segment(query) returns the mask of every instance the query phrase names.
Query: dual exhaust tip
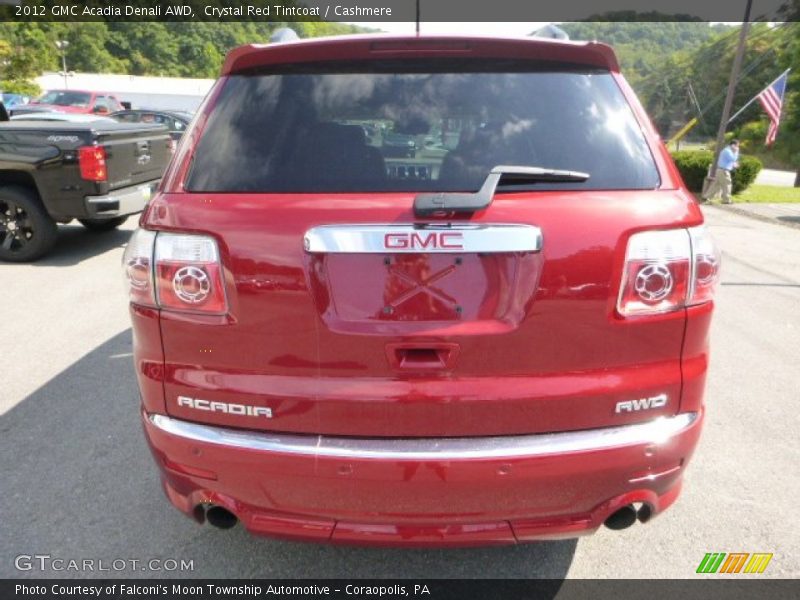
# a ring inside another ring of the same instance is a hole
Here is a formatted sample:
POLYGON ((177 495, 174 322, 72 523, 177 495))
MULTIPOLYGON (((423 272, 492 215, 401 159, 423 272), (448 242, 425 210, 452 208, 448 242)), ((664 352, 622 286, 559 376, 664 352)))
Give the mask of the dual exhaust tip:
MULTIPOLYGON (((637 520, 643 523, 647 522, 651 516, 652 510, 648 504, 642 503, 638 509, 632 504, 624 506, 613 513, 604 521, 604 525, 611 530, 623 530, 633 525, 637 520)), ((218 505, 211 505, 207 508, 202 505, 198 505, 195 510, 195 517, 200 523, 204 520, 216 528, 224 530, 232 528, 237 524, 238 519, 230 510, 218 505)))
POLYGON ((638 520, 643 523, 647 522, 650 518, 652 514, 652 509, 648 504, 642 503, 638 509, 632 504, 624 506, 613 513, 605 520, 604 525, 611 530, 623 530, 633 525, 638 520))
POLYGON ((216 528, 225 530, 233 528, 238 523, 238 519, 230 510, 218 505, 207 505, 200 504, 195 507, 193 514, 194 518, 200 523, 207 522, 216 528))

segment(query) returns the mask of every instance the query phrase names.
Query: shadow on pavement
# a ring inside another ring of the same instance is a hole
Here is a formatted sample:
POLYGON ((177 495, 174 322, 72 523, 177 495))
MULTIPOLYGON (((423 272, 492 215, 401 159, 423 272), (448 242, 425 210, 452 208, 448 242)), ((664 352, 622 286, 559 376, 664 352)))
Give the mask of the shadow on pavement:
POLYGON ((0 577, 253 577, 276 578, 336 577, 565 578, 578 543, 574 540, 505 547, 449 550, 383 549, 305 544, 252 537, 239 526, 227 532, 199 525, 173 509, 164 497, 139 424, 137 387, 131 362, 131 332, 126 330, 83 357, 0 418, 0 445, 2 449, 0 511, 3 517, 3 534, 0 538, 0 577), (120 572, 16 571, 15 556, 47 553, 54 558, 103 560, 107 566, 115 559, 148 561, 155 558, 193 561, 193 572, 147 572, 131 569, 120 572))
MULTIPOLYGON (((65 266, 77 264, 96 255, 101 254, 113 248, 123 247, 128 241, 133 232, 128 229, 115 229, 104 232, 90 231, 76 222, 72 225, 58 225, 58 239, 53 248, 41 259, 30 264, 34 266, 65 266)), ((134 215, 127 223, 138 218, 134 215)))

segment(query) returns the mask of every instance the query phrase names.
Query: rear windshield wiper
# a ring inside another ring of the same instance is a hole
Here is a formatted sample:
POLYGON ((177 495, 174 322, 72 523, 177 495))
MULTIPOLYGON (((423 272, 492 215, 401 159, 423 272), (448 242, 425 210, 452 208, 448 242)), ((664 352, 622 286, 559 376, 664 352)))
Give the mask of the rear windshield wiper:
POLYGON ((414 202, 414 211, 417 216, 427 216, 438 213, 463 212, 473 212, 487 208, 491 203, 497 187, 503 181, 524 183, 535 182, 583 182, 590 178, 590 174, 581 172, 544 168, 532 166, 518 166, 500 165, 492 169, 480 189, 475 193, 455 192, 421 193, 416 196, 414 202))

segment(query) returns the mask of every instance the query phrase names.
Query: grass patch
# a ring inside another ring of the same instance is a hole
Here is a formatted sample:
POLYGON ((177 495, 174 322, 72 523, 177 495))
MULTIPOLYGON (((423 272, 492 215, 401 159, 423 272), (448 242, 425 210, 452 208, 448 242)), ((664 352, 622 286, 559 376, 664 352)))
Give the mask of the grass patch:
POLYGON ((753 184, 741 193, 732 197, 736 203, 800 203, 800 188, 753 184))

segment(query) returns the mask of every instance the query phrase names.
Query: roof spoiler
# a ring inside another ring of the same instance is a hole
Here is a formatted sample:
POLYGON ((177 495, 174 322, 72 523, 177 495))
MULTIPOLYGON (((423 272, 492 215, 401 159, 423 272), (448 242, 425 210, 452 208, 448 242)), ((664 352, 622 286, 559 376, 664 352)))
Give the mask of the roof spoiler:
POLYGON ((221 71, 222 76, 273 66, 313 62, 373 60, 412 57, 417 58, 434 57, 438 58, 463 57, 562 62, 601 68, 619 72, 619 65, 613 49, 608 45, 597 42, 577 42, 534 37, 520 38, 491 38, 452 36, 419 36, 354 35, 303 39, 291 41, 281 39, 281 43, 244 45, 236 48, 228 53, 221 71))

